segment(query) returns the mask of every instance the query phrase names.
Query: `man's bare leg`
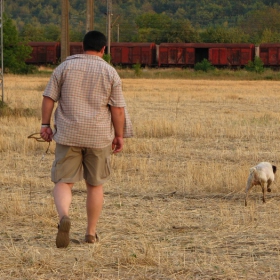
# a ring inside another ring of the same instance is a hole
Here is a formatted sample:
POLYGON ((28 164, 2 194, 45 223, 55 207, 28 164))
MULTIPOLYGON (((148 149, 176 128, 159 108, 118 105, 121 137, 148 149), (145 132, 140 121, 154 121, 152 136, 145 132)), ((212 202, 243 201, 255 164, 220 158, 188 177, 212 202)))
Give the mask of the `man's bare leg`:
POLYGON ((61 182, 57 183, 56 183, 54 188, 53 191, 54 200, 59 217, 59 220, 61 220, 63 216, 69 216, 69 210, 72 200, 72 190, 73 184, 61 182))
POLYGON ((103 185, 95 186, 89 185, 91 184, 86 183, 87 187, 87 199, 86 203, 87 213, 87 221, 88 225, 87 226, 86 235, 89 235, 95 237, 96 235, 96 231, 97 223, 101 214, 102 209, 103 205, 103 185))
POLYGON ((69 210, 72 199, 72 190, 73 184, 63 183, 64 182, 60 182, 56 184, 55 183, 54 191, 53 189, 54 200, 59 216, 59 222, 58 231, 56 239, 56 246, 59 248, 65 248, 69 245, 70 241, 69 234, 71 223, 69 216, 69 210))

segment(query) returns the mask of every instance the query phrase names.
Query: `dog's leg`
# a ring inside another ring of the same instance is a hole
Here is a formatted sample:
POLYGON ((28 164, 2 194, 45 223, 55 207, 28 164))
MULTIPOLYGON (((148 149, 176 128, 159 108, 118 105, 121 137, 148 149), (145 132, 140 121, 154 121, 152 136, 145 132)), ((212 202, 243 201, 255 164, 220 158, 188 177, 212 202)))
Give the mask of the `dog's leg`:
POLYGON ((266 201, 266 197, 267 183, 266 182, 262 182, 261 184, 263 195, 263 203, 267 202, 266 201))
POLYGON ((267 188, 267 192, 271 192, 271 188, 270 187, 272 183, 272 181, 270 180, 268 180, 267 188))

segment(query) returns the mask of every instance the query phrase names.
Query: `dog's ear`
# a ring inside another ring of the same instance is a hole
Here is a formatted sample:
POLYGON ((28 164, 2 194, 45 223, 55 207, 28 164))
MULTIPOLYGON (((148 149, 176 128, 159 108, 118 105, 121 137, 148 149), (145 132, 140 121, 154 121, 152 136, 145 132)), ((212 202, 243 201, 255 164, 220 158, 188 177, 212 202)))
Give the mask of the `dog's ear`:
POLYGON ((273 165, 272 164, 273 172, 274 173, 276 173, 277 167, 273 165))

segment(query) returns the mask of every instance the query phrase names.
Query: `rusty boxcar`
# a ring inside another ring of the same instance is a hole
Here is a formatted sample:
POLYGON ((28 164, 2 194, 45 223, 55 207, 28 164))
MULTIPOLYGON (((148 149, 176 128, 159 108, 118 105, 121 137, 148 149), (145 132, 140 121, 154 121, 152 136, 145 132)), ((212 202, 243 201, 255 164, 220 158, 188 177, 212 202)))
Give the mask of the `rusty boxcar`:
POLYGON ((60 43, 58 42, 29 42, 28 45, 32 47, 32 51, 31 56, 30 58, 26 60, 26 63, 33 64, 56 64, 59 62, 60 56, 60 43))
POLYGON ((193 44, 183 43, 162 43, 159 45, 158 52, 159 52, 158 57, 158 66, 161 67, 186 66, 193 66, 195 63, 195 48, 193 44))
MULTIPOLYGON (((111 43, 111 47, 110 51, 112 65, 118 65, 131 66, 138 63, 142 66, 157 67, 192 67, 197 63, 206 58, 211 64, 217 67, 241 67, 254 60, 255 56, 259 56, 263 62, 265 67, 269 67, 280 68, 280 43, 263 43, 258 46, 253 44, 219 43, 161 43, 159 46, 154 43, 111 43)), ((30 42, 29 44, 32 48, 31 57, 25 63, 41 65, 48 64, 58 64, 60 61, 60 55, 61 47, 60 42, 30 42)), ((82 42, 70 42, 70 55, 83 53, 82 42)))
POLYGON ((263 61, 265 67, 266 66, 279 67, 280 65, 280 44, 278 43, 261 43, 259 47, 259 55, 261 60, 263 61))
POLYGON ((159 67, 166 66, 183 66, 181 67, 193 66, 204 59, 206 59, 211 62, 212 65, 217 66, 242 66, 246 65, 249 61, 254 59, 255 52, 255 48, 253 44, 233 44, 211 43, 163 43, 159 45, 159 67))
POLYGON ((138 63, 144 66, 156 66, 156 43, 111 43, 110 47, 111 63, 114 65, 120 65, 131 66, 138 63))
POLYGON ((234 67, 247 65, 249 61, 253 61, 255 56, 255 48, 254 44, 251 44, 239 43, 237 44, 214 44, 209 47, 209 61, 213 64, 211 65, 220 66, 230 66, 234 67))
POLYGON ((70 42, 70 55, 81 54, 83 53, 83 43, 81 42, 70 42))

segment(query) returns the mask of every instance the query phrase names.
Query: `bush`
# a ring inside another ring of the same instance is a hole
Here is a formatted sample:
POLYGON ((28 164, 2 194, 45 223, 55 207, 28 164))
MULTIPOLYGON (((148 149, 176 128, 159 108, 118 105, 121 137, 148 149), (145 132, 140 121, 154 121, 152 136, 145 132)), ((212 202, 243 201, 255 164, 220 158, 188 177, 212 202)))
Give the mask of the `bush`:
POLYGON ((261 61, 260 57, 255 57, 254 61, 249 61, 247 65, 245 67, 246 70, 252 72, 260 73, 264 72, 264 68, 262 60, 261 61))
POLYGON ((203 59, 202 62, 199 62, 195 64, 194 69, 196 71, 200 71, 209 72, 207 71, 213 70, 215 69, 213 65, 206 59, 203 59))
POLYGON ((30 55, 33 49, 25 43, 27 42, 22 42, 19 37, 18 32, 12 20, 4 13, 3 28, 3 59, 4 71, 5 73, 24 74, 32 73, 35 69, 31 66, 26 64, 25 61, 30 55))
POLYGON ((142 72, 141 71, 141 64, 139 63, 133 65, 134 72, 136 76, 140 76, 142 72))
POLYGON ((111 55, 109 54, 104 54, 103 57, 104 60, 110 64, 111 62, 111 55))

